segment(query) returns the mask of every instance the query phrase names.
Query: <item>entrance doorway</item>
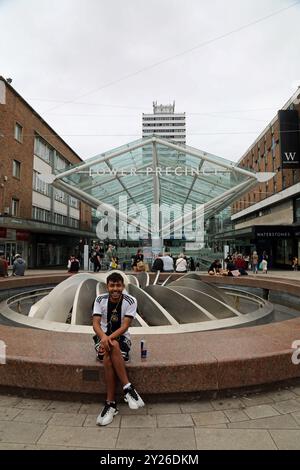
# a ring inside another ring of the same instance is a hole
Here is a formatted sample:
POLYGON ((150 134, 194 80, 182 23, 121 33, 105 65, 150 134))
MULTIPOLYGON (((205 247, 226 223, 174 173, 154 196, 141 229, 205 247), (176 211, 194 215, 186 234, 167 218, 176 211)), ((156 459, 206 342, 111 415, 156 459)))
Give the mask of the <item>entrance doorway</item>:
POLYGON ((17 253, 21 254, 24 259, 26 258, 26 254, 24 252, 24 242, 19 242, 16 241, 12 242, 0 242, 0 251, 4 252, 5 259, 6 259, 11 267, 14 261, 14 258, 16 254, 17 253))

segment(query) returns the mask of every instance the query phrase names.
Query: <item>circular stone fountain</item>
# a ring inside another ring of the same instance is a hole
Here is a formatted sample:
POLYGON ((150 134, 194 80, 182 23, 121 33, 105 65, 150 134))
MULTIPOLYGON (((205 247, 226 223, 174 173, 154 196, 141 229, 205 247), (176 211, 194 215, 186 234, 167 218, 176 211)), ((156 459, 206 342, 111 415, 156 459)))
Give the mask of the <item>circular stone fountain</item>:
MULTIPOLYGON (((137 298, 138 306, 138 313, 130 330, 132 334, 159 334, 182 333, 212 330, 236 327, 259 323, 262 319, 273 313, 273 307, 271 303, 249 292, 234 288, 214 286, 202 281, 198 273, 189 273, 179 277, 172 274, 167 277, 161 285, 157 284, 159 272, 151 284, 148 273, 138 273, 136 276, 120 272, 124 278, 125 288, 129 294, 137 298)), ((13 296, 0 303, 0 310, 2 315, 14 322, 30 327, 47 330, 75 333, 92 333, 91 318, 94 301, 97 296, 106 292, 106 278, 110 273, 82 273, 69 277, 52 289, 37 289, 13 296)))

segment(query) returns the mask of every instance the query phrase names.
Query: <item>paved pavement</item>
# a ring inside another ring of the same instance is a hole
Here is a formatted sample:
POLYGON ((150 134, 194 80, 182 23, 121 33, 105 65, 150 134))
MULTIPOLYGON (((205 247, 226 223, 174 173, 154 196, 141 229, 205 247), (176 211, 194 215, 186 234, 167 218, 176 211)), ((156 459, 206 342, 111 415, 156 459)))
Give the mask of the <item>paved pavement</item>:
POLYGON ((105 427, 97 427, 94 422, 102 406, 95 403, 53 401, 41 399, 31 399, 8 395, 0 395, 0 449, 118 449, 127 450, 132 449, 153 450, 250 449, 278 449, 285 450, 300 449, 300 385, 270 392, 242 395, 230 398, 211 400, 183 401, 149 404, 137 411, 130 410, 126 404, 119 405, 120 412, 111 424, 105 427))

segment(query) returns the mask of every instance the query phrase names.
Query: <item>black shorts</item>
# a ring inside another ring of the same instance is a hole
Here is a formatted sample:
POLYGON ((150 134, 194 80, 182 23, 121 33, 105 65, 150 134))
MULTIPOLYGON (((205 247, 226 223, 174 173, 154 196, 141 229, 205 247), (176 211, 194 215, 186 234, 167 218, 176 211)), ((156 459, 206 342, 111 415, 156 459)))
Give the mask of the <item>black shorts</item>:
MULTIPOLYGON (((125 362, 129 361, 129 354, 131 346, 131 341, 127 338, 124 336, 120 336, 117 340, 119 344, 122 356, 125 362)), ((95 349, 97 356, 97 358, 101 361, 103 361, 104 355, 103 353, 99 353, 99 352, 101 345, 101 341, 96 334, 95 336, 94 334, 93 338, 95 349)))

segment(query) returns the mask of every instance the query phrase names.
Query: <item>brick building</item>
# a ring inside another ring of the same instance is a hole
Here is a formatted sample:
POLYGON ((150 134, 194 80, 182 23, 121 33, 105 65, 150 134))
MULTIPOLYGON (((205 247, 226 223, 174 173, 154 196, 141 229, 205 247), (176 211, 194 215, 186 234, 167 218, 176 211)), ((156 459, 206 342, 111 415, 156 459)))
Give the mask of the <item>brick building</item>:
POLYGON ((39 175, 52 173, 66 168, 71 164, 83 161, 71 148, 16 91, 4 78, 0 77, 0 250, 4 250, 7 258, 11 263, 16 252, 21 253, 28 263, 28 267, 59 266, 66 265, 67 258, 73 252, 80 253, 83 243, 93 237, 91 229, 91 210, 88 206, 63 192, 53 188, 44 181, 39 175))
POLYGON ((256 249, 260 254, 267 250, 273 267, 290 267, 292 257, 297 256, 300 260, 300 141, 299 137, 300 109, 300 87, 298 89, 248 149, 238 162, 239 167, 256 171, 273 172, 275 176, 266 183, 260 184, 233 204, 231 220, 233 225, 232 230, 218 235, 216 238, 229 245, 231 250, 236 249, 247 254, 256 249))

